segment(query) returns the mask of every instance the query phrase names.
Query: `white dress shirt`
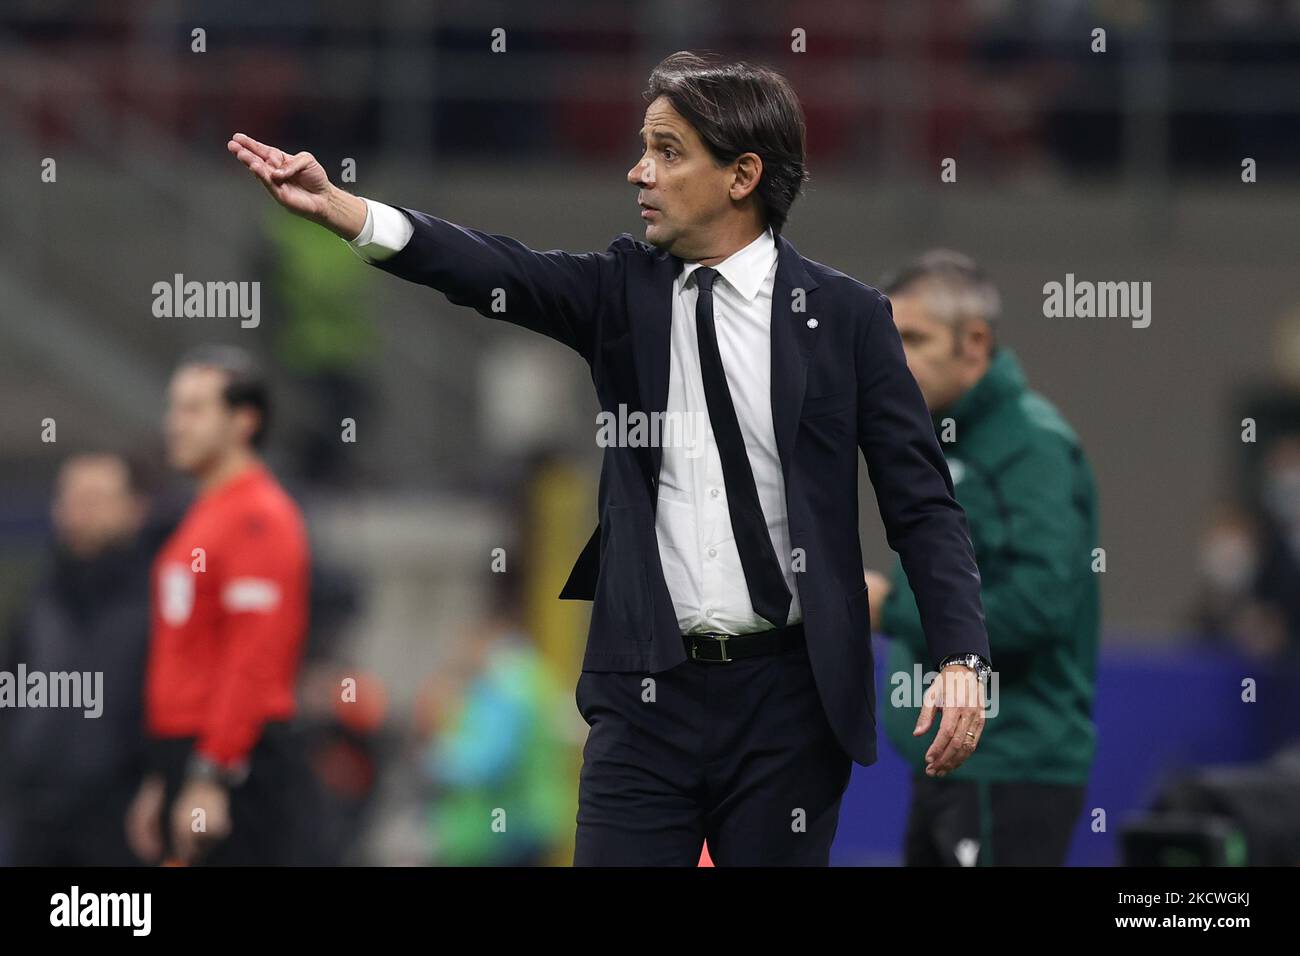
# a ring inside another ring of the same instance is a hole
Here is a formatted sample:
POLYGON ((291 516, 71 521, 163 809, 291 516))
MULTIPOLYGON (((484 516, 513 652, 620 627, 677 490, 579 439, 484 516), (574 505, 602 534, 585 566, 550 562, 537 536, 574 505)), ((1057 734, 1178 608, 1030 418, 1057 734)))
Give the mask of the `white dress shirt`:
MULTIPOLYGON (((772 627, 753 610, 731 525, 720 457, 710 431, 703 453, 680 440, 664 443, 658 487, 656 533, 663 571, 681 631, 743 634, 772 627)), ((713 286, 714 316, 719 350, 770 537, 792 598, 787 624, 803 620, 792 562, 783 476, 777 451, 771 404, 771 319, 777 252, 771 229, 766 229, 754 241, 713 267, 719 275, 713 286)), ((670 421, 708 420, 695 325, 696 286, 691 276, 700 264, 687 262, 675 281, 672 311, 669 385, 666 410, 670 421)), ((348 244, 364 258, 378 262, 403 248, 414 231, 408 219, 397 209, 367 199, 367 220, 360 234, 348 244)))

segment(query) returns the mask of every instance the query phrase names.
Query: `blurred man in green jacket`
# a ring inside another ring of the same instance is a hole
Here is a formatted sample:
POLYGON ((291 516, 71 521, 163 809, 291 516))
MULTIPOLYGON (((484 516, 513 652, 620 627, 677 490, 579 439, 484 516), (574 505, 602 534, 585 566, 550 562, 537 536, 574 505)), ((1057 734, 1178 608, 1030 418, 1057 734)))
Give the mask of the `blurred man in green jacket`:
POLYGON ((907 865, 1062 865, 1083 803, 1096 737, 1092 716, 1099 626, 1096 502, 1092 475, 1075 433, 1048 400, 1029 390, 1014 354, 995 340, 994 323, 1000 308, 997 290, 970 258, 936 249, 913 262, 886 287, 910 367, 932 412, 958 500, 967 514, 982 581, 981 593, 995 671, 989 683, 988 717, 979 751, 960 768, 941 778, 923 774, 929 727, 918 727, 921 675, 930 670, 916 603, 900 567, 889 578, 867 571, 873 626, 890 638, 888 705, 883 708, 886 732, 893 745, 915 769, 904 854, 907 865))

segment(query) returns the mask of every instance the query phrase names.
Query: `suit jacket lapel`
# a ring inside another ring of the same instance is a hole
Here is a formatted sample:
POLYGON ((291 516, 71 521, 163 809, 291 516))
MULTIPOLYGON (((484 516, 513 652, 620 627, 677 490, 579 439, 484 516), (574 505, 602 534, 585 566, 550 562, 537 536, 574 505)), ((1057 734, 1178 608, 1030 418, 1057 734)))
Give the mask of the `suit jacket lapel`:
MULTIPOLYGON (((783 236, 777 236, 778 262, 773 291, 771 326, 771 383, 773 419, 778 451, 784 474, 788 477, 793 445, 805 393, 808 362, 816 326, 809 328, 808 321, 815 318, 813 290, 818 288, 795 248, 783 236), (803 290, 803 295, 795 296, 795 290, 803 290)), ((644 261, 649 265, 638 272, 630 292, 629 313, 639 391, 643 410, 651 414, 666 411, 669 382, 673 286, 682 261, 661 249, 644 261)), ((658 477, 663 453, 657 445, 651 448, 651 478, 658 477)))
POLYGON ((773 291, 771 327, 771 382, 773 422, 778 452, 784 477, 788 480, 792 453, 806 388, 807 368, 816 326, 815 302, 812 292, 817 286, 794 247, 783 236, 777 236, 778 262, 773 291))
MULTIPOLYGON (((648 267, 638 271, 630 291, 629 316, 634 346, 634 362, 637 370, 638 388, 643 410, 651 415, 666 411, 669 384, 671 333, 674 280, 681 266, 681 260, 661 249, 647 259, 648 267)), ((650 448, 650 478, 657 481, 662 459, 662 449, 656 444, 650 448)))

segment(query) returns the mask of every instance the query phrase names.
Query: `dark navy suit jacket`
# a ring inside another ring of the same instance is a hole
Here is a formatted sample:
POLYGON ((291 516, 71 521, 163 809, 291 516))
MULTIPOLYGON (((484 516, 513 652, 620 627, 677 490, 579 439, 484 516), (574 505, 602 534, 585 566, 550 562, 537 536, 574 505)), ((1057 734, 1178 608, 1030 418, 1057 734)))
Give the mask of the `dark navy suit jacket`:
MULTIPOLYGON (((845 752, 864 766, 876 760, 875 693, 868 596, 863 580, 858 517, 858 452, 864 456, 891 547, 899 554, 916 598, 934 665, 950 654, 974 652, 990 659, 979 592, 980 581, 964 513, 954 499, 951 479, 926 406, 906 363, 888 299, 878 290, 803 256, 779 235, 771 332, 772 413, 785 486, 791 542, 799 556, 797 579, 809 653, 825 712, 845 752)), ((576 350, 589 364, 601 409, 610 412, 663 412, 667 401, 673 285, 681 260, 625 233, 602 252, 533 251, 515 239, 474 230, 405 208, 415 232, 402 251, 375 264, 386 272, 438 289, 453 303, 544 334, 576 350)), ((594 601, 583 669, 658 673, 685 661, 685 651, 659 557, 654 523, 661 452, 657 447, 606 447, 599 486, 597 527, 560 596, 594 601)))

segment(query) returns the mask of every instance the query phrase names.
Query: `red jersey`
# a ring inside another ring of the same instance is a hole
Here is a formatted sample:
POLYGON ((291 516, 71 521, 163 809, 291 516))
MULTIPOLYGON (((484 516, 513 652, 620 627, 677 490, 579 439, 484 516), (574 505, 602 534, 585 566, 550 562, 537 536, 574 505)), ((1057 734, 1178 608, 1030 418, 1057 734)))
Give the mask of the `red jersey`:
POLYGON ((309 548, 300 510, 260 462, 198 498, 160 551, 153 564, 152 636, 146 682, 146 720, 149 733, 159 738, 196 737, 196 751, 227 768, 243 762, 258 741, 264 723, 293 715, 296 675, 306 632, 309 565, 309 548))

